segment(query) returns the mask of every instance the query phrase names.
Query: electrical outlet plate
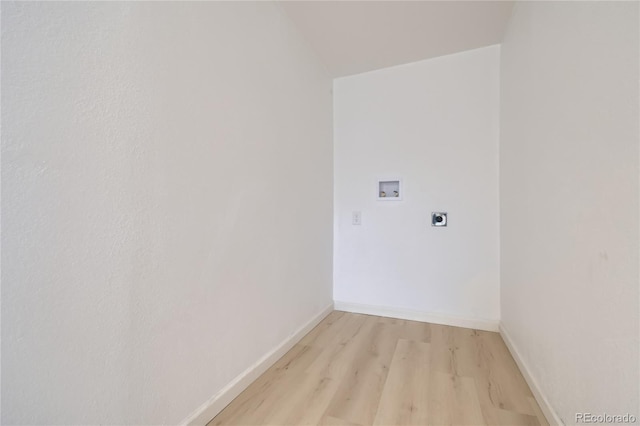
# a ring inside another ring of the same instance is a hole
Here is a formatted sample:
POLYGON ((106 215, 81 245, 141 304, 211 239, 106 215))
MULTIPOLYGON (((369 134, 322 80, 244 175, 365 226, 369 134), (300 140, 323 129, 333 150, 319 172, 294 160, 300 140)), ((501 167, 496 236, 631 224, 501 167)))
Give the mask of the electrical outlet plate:
POLYGON ((445 212, 432 212, 431 217, 431 225, 437 227, 446 227, 447 225, 448 220, 447 213, 445 212))
POLYGON ((361 225, 361 212, 359 211, 353 211, 352 214, 352 225, 361 225))

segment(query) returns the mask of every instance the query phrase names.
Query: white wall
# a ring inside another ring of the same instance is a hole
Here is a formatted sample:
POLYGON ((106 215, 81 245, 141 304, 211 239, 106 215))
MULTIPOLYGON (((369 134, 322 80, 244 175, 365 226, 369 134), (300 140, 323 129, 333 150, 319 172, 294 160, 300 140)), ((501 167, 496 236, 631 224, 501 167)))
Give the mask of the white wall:
POLYGON ((499 125, 499 46, 493 46, 353 76, 336 79, 334 85, 334 297, 337 302, 392 308, 396 311, 410 311, 498 323, 499 316, 498 149, 499 125), (403 202, 376 201, 376 177, 402 177, 404 188, 403 202), (445 228, 430 227, 430 214, 433 210, 449 212, 449 226, 445 228), (351 225, 353 211, 362 211, 362 226, 351 225))
POLYGON ((279 9, 272 3, 123 2, 15 3, 2 2, 2 424, 174 424, 181 421, 226 384, 332 302, 332 190, 331 81, 279 9))
POLYGON ((576 412, 639 415, 639 286, 638 213, 639 209, 638 50, 638 2, 522 2, 517 4, 502 46, 501 125, 500 163, 502 276, 501 308, 503 325, 530 372, 563 422, 574 424, 576 412))

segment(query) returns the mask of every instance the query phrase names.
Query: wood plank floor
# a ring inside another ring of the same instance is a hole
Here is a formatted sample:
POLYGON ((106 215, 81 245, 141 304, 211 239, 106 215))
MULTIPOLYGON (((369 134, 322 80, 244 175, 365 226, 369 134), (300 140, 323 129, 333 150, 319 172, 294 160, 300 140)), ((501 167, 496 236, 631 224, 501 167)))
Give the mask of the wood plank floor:
POLYGON ((208 425, 324 425, 329 426, 408 425, 548 425, 531 392, 499 334, 469 329, 334 311, 212 420, 208 425))

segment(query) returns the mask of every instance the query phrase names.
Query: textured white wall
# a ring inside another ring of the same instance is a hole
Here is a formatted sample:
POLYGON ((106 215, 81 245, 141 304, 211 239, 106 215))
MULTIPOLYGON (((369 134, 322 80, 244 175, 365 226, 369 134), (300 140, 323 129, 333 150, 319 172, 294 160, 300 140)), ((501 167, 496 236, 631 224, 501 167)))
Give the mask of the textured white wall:
POLYGON ((279 9, 271 3, 118 2, 18 3, 2 2, 2 423, 74 424, 176 424, 331 302, 332 198, 331 81, 279 9))
POLYGON ((362 304, 466 318, 497 321, 499 317, 499 221, 498 213, 499 46, 489 47, 334 80, 334 212, 334 297, 336 301, 362 304), (376 201, 376 177, 398 176, 403 178, 404 191, 403 202, 376 201), (448 211, 450 225, 446 228, 430 227, 431 211, 448 211), (353 211, 362 211, 362 226, 351 225, 353 211))
POLYGON ((533 376, 565 424, 574 424, 576 412, 620 414, 628 412, 639 417, 639 300, 638 227, 639 171, 638 2, 523 2, 517 4, 502 46, 501 127, 500 169, 502 274, 501 308, 503 324, 533 376))

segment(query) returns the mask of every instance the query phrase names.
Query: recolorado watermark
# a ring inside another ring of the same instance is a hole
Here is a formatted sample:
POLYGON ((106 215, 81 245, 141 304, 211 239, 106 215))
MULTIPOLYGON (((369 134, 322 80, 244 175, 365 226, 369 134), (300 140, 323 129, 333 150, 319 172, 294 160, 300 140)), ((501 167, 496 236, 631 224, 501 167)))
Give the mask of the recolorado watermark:
POLYGON ((606 414, 608 413, 598 414, 588 413, 576 413, 575 418, 576 423, 589 424, 605 423, 608 424, 631 424, 636 423, 637 420, 636 416, 628 413, 624 414, 606 414))

